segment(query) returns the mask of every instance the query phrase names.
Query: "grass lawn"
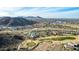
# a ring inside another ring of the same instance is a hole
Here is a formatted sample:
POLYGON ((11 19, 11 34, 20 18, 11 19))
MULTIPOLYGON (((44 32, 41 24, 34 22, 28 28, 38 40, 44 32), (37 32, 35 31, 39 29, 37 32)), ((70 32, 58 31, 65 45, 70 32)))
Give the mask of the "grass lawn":
POLYGON ((45 37, 37 38, 41 41, 48 40, 60 41, 67 40, 73 40, 77 38, 74 36, 47 36, 49 37, 45 37))

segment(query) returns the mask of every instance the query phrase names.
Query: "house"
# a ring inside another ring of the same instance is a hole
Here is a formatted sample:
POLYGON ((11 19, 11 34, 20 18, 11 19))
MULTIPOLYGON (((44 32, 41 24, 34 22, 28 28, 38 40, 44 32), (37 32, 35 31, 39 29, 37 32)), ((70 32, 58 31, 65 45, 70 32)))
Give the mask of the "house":
POLYGON ((27 34, 27 36, 28 38, 35 39, 39 37, 39 33, 35 31, 33 31, 27 34))

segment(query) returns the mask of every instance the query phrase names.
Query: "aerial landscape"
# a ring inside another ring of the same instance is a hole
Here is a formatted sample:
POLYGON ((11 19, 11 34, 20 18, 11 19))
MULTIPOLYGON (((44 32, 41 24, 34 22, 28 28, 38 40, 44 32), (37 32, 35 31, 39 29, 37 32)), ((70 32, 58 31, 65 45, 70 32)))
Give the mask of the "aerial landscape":
POLYGON ((4 7, 6 8, 2 7, 4 8, 0 8, 0 51, 79 51, 79 7, 8 7, 10 8, 4 7))

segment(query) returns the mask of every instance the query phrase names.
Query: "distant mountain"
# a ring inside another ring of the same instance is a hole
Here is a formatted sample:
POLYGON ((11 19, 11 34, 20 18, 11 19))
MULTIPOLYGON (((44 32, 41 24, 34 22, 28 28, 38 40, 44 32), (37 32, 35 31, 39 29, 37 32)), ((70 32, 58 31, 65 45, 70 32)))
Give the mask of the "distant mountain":
POLYGON ((23 17, 30 20, 36 20, 34 21, 38 20, 43 19, 43 18, 39 16, 33 17, 35 16, 26 16, 28 17, 23 17))
POLYGON ((53 23, 51 24, 60 22, 63 23, 68 23, 79 24, 79 19, 74 19, 70 18, 72 19, 66 18, 45 18, 38 16, 20 16, 16 17, 0 17, 0 27, 1 25, 4 26, 21 26, 32 25, 36 23, 53 23))
POLYGON ((26 19, 38 22, 45 22, 45 18, 38 16, 26 16, 28 17, 23 17, 26 19))
POLYGON ((28 16, 25 18, 38 18, 36 19, 43 18, 39 16, 33 17, 35 16, 28 16))
POLYGON ((1 17, 0 20, 0 25, 7 26, 20 26, 31 25, 36 23, 36 21, 29 20, 22 17, 1 17))

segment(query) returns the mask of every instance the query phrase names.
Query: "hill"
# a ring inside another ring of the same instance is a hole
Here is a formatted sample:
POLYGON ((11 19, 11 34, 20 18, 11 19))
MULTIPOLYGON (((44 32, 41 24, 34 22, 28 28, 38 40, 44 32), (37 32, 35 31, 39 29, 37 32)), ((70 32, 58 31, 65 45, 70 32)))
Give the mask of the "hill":
POLYGON ((36 23, 36 21, 28 20, 22 17, 1 17, 0 20, 0 25, 7 26, 20 26, 31 25, 36 23))

